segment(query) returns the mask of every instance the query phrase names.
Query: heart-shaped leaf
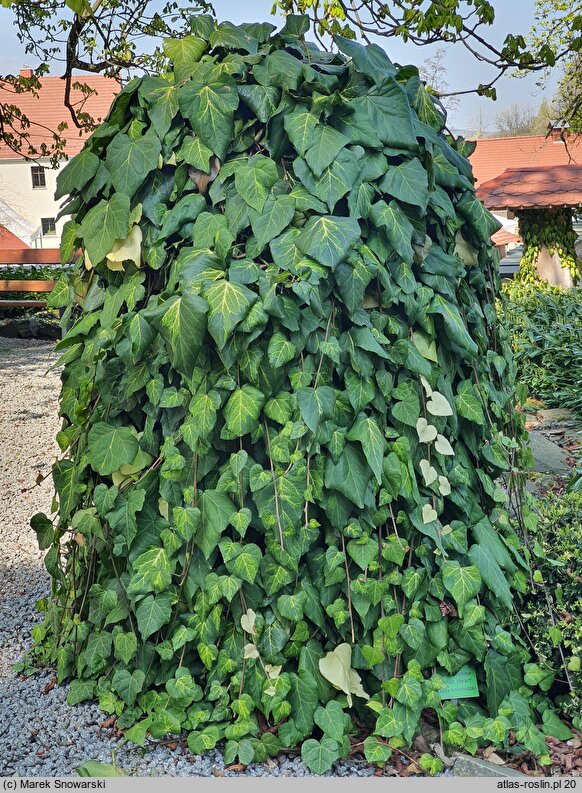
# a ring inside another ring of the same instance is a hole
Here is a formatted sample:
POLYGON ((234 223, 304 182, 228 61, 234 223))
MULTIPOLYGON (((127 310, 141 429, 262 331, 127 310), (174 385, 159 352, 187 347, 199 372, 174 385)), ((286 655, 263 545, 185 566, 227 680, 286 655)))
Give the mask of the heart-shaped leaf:
POLYGON ((240 620, 241 626, 243 630, 250 634, 255 634, 255 629, 256 613, 251 609, 247 609, 246 613, 241 616, 240 620))
POLYGON ((422 509, 422 515, 424 525, 434 522, 437 518, 438 514, 430 504, 425 504, 422 509))
POLYGON ((426 486, 428 486, 434 482, 437 478, 438 474, 436 470, 430 464, 428 460, 424 459, 420 461, 420 466, 424 481, 426 486))
POLYGON ((427 402, 426 406, 428 411, 432 415, 441 417, 454 415, 452 409, 447 399, 440 393, 436 391, 433 391, 430 398, 427 402))
POLYGON ((434 445, 435 450, 439 453, 445 456, 454 456, 455 453, 452 447, 446 437, 441 434, 437 434, 437 439, 434 445))
POLYGON ((416 429, 420 442, 429 443, 435 440, 437 436, 437 429, 432 425, 430 425, 424 417, 420 417, 416 424, 416 429))
POLYGON ((430 398, 433 393, 433 389, 428 381, 424 376, 420 375, 420 380, 424 390, 427 397, 428 398, 430 398))
POLYGON ((438 476, 439 484, 439 491, 442 496, 448 496, 451 492, 451 486, 449 480, 444 476, 438 476))
MULTIPOLYGON (((244 646, 244 659, 254 659, 259 658, 259 652, 254 644, 249 643, 244 646)), ((245 618, 242 616, 241 620, 245 618)))

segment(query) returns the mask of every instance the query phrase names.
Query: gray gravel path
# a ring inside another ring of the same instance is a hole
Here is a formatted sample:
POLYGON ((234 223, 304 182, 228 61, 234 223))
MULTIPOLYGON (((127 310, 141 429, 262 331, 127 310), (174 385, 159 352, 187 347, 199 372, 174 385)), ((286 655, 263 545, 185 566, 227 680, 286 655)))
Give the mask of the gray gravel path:
MULTIPOLYGON (((54 438, 59 426, 57 407, 59 384, 58 372, 46 372, 56 359, 51 343, 0 338, 0 753, 0 775, 35 776, 69 776, 88 759, 111 763, 113 752, 117 764, 130 774, 149 776, 235 776, 234 772, 224 771, 224 761, 218 749, 201 758, 179 748, 173 751, 164 746, 140 747, 122 746, 111 730, 100 726, 107 717, 94 705, 82 704, 70 709, 66 704, 67 686, 56 686, 45 694, 44 689, 53 677, 50 670, 21 681, 11 669, 31 643, 31 631, 38 618, 34 603, 48 592, 50 582, 28 520, 36 511, 49 511, 52 492, 50 476, 41 485, 23 493, 34 484, 39 473, 46 474, 58 451, 54 438)), ((265 763, 249 766, 244 773, 253 776, 304 776, 310 773, 299 757, 282 757, 265 763)), ((339 776, 370 776, 375 771, 363 760, 336 763, 331 774, 339 776)))

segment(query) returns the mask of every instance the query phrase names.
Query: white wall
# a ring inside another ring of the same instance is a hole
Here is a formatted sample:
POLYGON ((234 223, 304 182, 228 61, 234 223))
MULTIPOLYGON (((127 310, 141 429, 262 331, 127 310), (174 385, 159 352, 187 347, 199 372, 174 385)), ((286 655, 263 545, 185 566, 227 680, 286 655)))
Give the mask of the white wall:
POLYGON ((42 229, 41 218, 57 218, 60 202, 54 200, 57 171, 50 167, 48 157, 31 163, 20 158, 6 159, 1 158, 0 163, 0 198, 28 222, 33 230, 32 234, 24 234, 21 225, 19 228, 14 225, 8 213, 0 213, 0 223, 32 247, 59 248, 62 228, 67 218, 61 218, 56 225, 56 234, 41 236, 42 229), (33 188, 31 170, 34 165, 45 166, 45 188, 33 188))

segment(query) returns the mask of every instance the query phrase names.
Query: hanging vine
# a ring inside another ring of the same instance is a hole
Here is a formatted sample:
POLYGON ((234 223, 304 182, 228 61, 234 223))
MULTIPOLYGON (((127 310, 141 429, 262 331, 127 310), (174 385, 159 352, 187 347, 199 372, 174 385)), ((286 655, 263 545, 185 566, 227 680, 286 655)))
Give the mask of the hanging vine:
POLYGON ((60 280, 51 300, 73 325, 59 346, 63 368, 59 443, 65 455, 54 468, 56 514, 32 520, 54 582, 43 622, 34 629, 38 660, 56 665, 59 681, 71 680, 69 704, 95 698, 136 744, 185 730, 191 752, 202 753, 224 740, 226 762, 259 760, 296 745, 312 772, 323 773, 356 742, 370 761, 381 763, 415 738, 422 717, 439 721, 445 745, 475 751, 480 744, 516 741, 544 757, 547 745, 535 722, 549 704, 544 686, 552 672, 529 663, 524 639, 503 629, 529 576, 526 557, 510 521, 499 477, 516 471, 523 428, 514 415, 513 365, 496 327, 494 221, 475 196, 465 147, 444 137, 444 116, 412 67, 397 68, 380 49, 337 37, 338 55, 320 51, 305 39, 308 18, 290 16, 279 34, 269 24, 230 25, 197 15, 189 38, 166 42, 170 73, 133 80, 118 96, 106 120, 59 176, 58 190, 73 217, 63 233, 63 255, 81 246, 83 258, 73 278, 60 280), (468 666, 476 671, 480 708, 441 698, 444 679, 468 666))
POLYGON ((537 263, 542 247, 547 248, 550 255, 557 254, 560 258, 561 266, 568 269, 572 277, 573 283, 577 284, 582 274, 581 264, 576 255, 575 246, 577 235, 573 228, 573 210, 569 208, 559 208, 550 210, 523 210, 518 213, 519 233, 523 242, 523 252, 517 277, 521 281, 531 283, 540 279, 537 273, 537 263))

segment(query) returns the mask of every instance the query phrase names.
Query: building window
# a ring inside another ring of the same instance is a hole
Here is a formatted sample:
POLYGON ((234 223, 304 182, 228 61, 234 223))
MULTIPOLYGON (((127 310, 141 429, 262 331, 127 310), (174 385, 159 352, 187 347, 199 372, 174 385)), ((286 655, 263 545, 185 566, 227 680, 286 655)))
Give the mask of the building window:
POLYGON ((41 166, 32 166, 31 170, 32 180, 32 185, 33 189, 39 189, 46 188, 45 169, 41 166))
POLYGON ((55 218, 41 218, 42 228, 42 235, 55 235, 56 233, 55 218))

